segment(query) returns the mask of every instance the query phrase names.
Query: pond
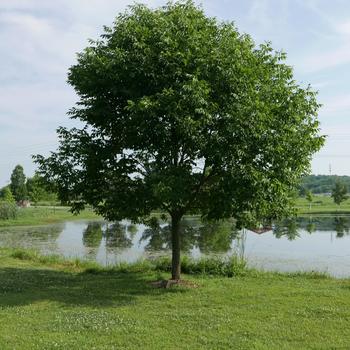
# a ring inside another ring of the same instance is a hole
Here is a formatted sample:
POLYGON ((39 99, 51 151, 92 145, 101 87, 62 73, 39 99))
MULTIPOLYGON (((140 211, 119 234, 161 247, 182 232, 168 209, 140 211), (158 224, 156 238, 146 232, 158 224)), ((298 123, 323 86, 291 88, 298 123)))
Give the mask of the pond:
MULTIPOLYGON (((203 256, 217 256, 224 257, 233 254, 238 254, 247 259, 249 266, 267 270, 290 271, 317 271, 326 272, 337 277, 350 277, 350 216, 309 216, 295 219, 276 224, 268 231, 257 232, 247 229, 236 231, 232 223, 228 222, 202 224, 197 218, 188 218, 184 220, 182 227, 183 232, 182 249, 184 253, 195 258, 203 256)), ((0 247, 34 248, 45 254, 55 253, 68 257, 77 257, 86 259, 95 260, 104 265, 113 264, 117 262, 132 262, 144 258, 152 259, 156 257, 170 254, 170 229, 167 223, 152 227, 148 227, 144 225, 134 225, 127 221, 116 223, 109 223, 102 221, 69 221, 62 223, 45 226, 0 228, 0 247)))

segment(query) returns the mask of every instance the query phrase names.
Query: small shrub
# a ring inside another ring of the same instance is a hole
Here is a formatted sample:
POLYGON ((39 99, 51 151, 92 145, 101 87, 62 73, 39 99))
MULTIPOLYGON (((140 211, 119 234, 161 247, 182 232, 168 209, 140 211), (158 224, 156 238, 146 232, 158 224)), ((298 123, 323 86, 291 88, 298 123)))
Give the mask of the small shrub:
POLYGON ((17 212, 18 210, 16 204, 10 202, 4 201, 0 201, 0 220, 4 220, 15 219, 17 216, 17 212))

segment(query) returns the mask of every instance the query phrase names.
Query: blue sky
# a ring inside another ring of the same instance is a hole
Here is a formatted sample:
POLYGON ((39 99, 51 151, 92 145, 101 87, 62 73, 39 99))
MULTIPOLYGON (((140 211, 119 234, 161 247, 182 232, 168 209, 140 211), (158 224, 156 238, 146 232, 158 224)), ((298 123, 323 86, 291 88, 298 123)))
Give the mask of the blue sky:
MULTIPOLYGON (((66 115, 67 110, 75 104, 76 97, 71 87, 66 84, 67 68, 75 62, 75 54, 87 46, 87 38, 97 38, 102 31, 102 26, 111 24, 115 16, 132 2, 124 0, 58 0, 54 1, 32 0, 0 0, 0 187, 8 182, 11 171, 18 163, 23 165, 28 176, 32 175, 35 168, 29 155, 37 153, 46 154, 57 146, 55 129, 60 125, 69 126, 75 125, 66 115)), ((319 115, 323 133, 328 135, 326 146, 314 158, 312 166, 313 174, 328 174, 330 165, 333 174, 350 174, 350 122, 349 118, 350 102, 350 2, 346 0, 204 0, 196 3, 202 4, 207 14, 226 21, 233 21, 241 32, 249 33, 257 43, 271 41, 274 49, 287 51, 288 63, 294 67, 295 78, 305 86, 309 83, 319 92, 319 100, 323 105, 319 115)), ((152 7, 163 5, 165 1, 150 0, 142 2, 152 7)))

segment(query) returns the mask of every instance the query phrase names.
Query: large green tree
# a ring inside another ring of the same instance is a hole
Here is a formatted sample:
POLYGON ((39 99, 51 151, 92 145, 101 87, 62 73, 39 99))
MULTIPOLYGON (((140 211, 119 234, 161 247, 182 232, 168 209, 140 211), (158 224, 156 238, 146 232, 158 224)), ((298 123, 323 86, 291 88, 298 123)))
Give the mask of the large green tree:
POLYGON ((68 81, 74 88, 79 97, 79 103, 68 113, 86 126, 69 130, 62 127, 58 129, 60 144, 58 151, 47 158, 36 156, 40 173, 56 183, 61 200, 67 201, 77 212, 87 203, 108 220, 130 219, 137 221, 148 217, 153 210, 160 209, 170 214, 172 231, 172 279, 180 279, 180 222, 185 213, 196 212, 210 219, 245 216, 256 220, 264 218, 272 219, 287 214, 290 208, 290 191, 295 188, 301 176, 308 172, 311 156, 323 145, 323 137, 319 136, 317 113, 319 105, 310 87, 302 88, 294 81, 291 67, 285 64, 285 54, 273 51, 269 43, 257 47, 249 36, 240 34, 232 23, 223 23, 206 16, 202 9, 195 6, 192 1, 179 1, 154 10, 142 5, 134 5, 116 18, 112 27, 106 29, 99 40, 90 42, 89 46, 79 54, 77 63, 69 69, 68 81))
POLYGON ((14 169, 11 175, 10 189, 14 197, 17 202, 24 200, 27 198, 26 177, 24 173, 24 169, 21 165, 17 165, 14 169))

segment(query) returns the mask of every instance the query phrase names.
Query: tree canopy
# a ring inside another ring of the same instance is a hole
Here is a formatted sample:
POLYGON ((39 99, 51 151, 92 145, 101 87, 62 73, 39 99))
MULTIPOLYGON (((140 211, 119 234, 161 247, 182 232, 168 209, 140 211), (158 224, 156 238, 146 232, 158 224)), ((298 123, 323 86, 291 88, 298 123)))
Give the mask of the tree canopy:
POLYGON ((141 4, 130 6, 127 11, 118 15, 112 27, 106 27, 103 34, 78 55, 77 63, 69 69, 68 80, 80 98, 78 104, 68 112, 72 118, 77 119, 86 126, 69 130, 60 126, 58 133, 60 144, 59 149, 47 158, 36 156, 40 173, 57 184, 60 199, 69 203, 76 212, 87 203, 106 218, 112 220, 127 218, 135 221, 148 217, 153 210, 163 210, 172 217, 173 279, 180 278, 180 235, 179 222, 185 213, 196 212, 209 219, 250 217, 254 220, 281 217, 290 211, 290 192, 296 188, 301 176, 309 172, 311 156, 323 145, 323 137, 319 136, 318 107, 315 92, 309 87, 303 88, 294 81, 292 68, 285 63, 286 55, 281 52, 275 52, 269 43, 257 46, 248 35, 240 34, 234 24, 207 17, 203 10, 190 1, 178 1, 153 10, 141 4))

